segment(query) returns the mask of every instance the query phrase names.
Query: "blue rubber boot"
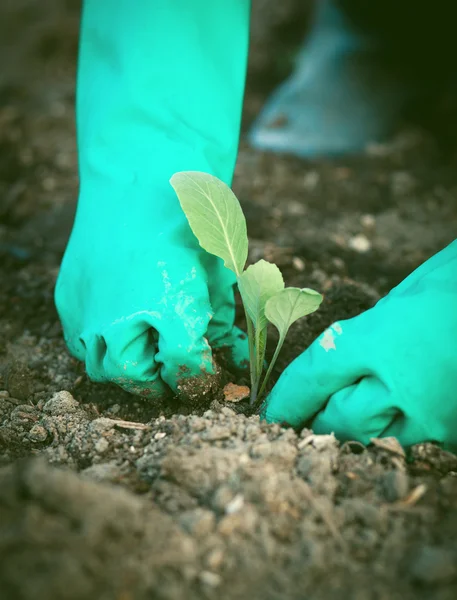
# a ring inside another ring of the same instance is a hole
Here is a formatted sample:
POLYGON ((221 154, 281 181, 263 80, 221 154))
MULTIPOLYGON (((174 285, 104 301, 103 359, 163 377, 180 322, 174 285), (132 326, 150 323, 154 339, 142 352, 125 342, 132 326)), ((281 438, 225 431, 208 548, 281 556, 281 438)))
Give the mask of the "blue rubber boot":
POLYGON ((403 109, 411 94, 411 87, 404 76, 394 75, 393 70, 388 68, 393 56, 386 56, 384 43, 356 28, 349 19, 337 6, 333 0, 322 0, 318 5, 314 24, 298 57, 296 69, 290 78, 278 88, 268 101, 250 132, 250 141, 257 149, 294 154, 303 157, 327 156, 360 152, 371 142, 380 142, 392 133, 403 109))

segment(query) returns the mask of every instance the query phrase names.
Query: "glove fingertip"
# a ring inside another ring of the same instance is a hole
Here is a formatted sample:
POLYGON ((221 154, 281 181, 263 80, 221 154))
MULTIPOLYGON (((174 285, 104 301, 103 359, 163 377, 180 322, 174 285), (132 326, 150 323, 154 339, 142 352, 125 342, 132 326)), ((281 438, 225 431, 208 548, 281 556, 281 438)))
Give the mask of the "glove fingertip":
POLYGON ((295 394, 291 395, 289 390, 283 388, 279 381, 265 401, 260 410, 260 417, 270 423, 284 423, 291 427, 298 428, 304 421, 302 412, 296 410, 297 404, 297 398, 295 394))
POLYGON ((161 400, 169 396, 171 392, 170 390, 161 379, 158 378, 151 381, 133 381, 127 382, 118 380, 112 382, 116 383, 125 390, 130 393, 135 395, 140 396, 153 400, 161 400))

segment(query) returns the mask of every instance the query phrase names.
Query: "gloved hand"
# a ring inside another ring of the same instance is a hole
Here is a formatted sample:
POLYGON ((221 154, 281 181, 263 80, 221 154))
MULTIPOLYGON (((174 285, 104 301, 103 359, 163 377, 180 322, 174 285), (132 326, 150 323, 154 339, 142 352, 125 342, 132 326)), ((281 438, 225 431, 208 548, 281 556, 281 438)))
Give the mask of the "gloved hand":
POLYGON ((435 441, 450 449, 457 449, 457 240, 420 267, 373 308, 350 320, 338 322, 325 331, 316 341, 285 370, 268 399, 264 412, 268 421, 285 421, 297 428, 312 419, 311 426, 316 434, 333 433, 341 440, 354 439, 366 444, 374 437, 396 436, 404 446, 426 441, 435 441))
POLYGON ((250 142, 259 149, 293 154, 304 157, 324 156, 360 152, 371 142, 378 142, 391 135, 407 102, 418 93, 416 81, 412 81, 408 70, 402 69, 401 75, 393 72, 390 46, 371 32, 367 33, 354 26, 352 18, 342 8, 337 0, 320 0, 316 3, 316 14, 312 26, 296 59, 294 72, 269 98, 250 132, 250 142))
POLYGON ((62 264, 56 288, 56 303, 70 352, 86 363, 87 374, 94 380, 116 382, 131 392, 154 396, 179 387, 183 379, 214 372, 210 346, 231 345, 235 360, 245 359, 246 342, 234 328, 233 277, 218 259, 203 252, 191 231, 168 179, 179 170, 198 170, 210 172, 230 184, 236 158, 247 52, 249 4, 243 0, 189 1, 148 0, 105 2, 86 0, 83 13, 79 67, 77 113, 80 183, 80 193, 73 231, 62 264))

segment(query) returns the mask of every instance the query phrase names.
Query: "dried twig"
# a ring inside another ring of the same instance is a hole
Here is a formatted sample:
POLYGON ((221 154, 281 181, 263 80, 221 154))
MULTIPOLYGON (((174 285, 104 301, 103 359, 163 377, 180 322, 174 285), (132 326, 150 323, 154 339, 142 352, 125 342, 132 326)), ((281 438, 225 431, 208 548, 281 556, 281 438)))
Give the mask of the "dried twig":
POLYGON ((390 504, 386 504, 382 506, 388 510, 399 511, 404 510, 416 507, 417 502, 424 496, 427 490, 427 486, 424 484, 420 484, 412 490, 404 499, 397 502, 390 504))
POLYGON ((113 425, 120 428, 138 430, 150 430, 152 426, 139 422, 134 422, 123 420, 118 420, 110 419, 108 420, 112 421, 113 425))

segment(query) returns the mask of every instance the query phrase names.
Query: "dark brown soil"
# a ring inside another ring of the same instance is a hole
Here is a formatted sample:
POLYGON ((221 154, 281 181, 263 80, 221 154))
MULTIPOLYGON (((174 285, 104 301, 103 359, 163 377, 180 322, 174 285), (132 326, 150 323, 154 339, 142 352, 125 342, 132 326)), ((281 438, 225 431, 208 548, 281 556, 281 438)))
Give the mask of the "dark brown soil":
MULTIPOLYGON (((75 57, 79 6, 77 2, 20 0, 3 3, 0 9, 0 592, 1 600, 259 599, 451 600, 457 596, 457 457, 427 444, 414 447, 407 456, 393 442, 364 447, 356 443, 341 446, 332 438, 266 424, 233 410, 241 406, 217 401, 195 413, 178 401, 159 406, 130 396, 116 387, 89 383, 82 365, 68 355, 53 304, 53 287, 73 214, 77 189, 73 117, 75 57)), ((365 309, 424 260, 455 238, 457 227, 457 176, 455 156, 421 132, 408 132, 356 159, 308 162, 259 154, 242 142, 235 185, 249 220, 252 259, 263 257, 278 262, 288 284, 315 287, 327 295, 321 311, 294 327, 281 360, 281 369, 335 319, 350 317, 365 309)), ((259 87, 263 68, 271 62, 259 23, 246 101, 245 124, 249 123, 264 98, 268 83, 259 87)), ((264 29, 275 41, 274 19, 270 14, 264 29)))

